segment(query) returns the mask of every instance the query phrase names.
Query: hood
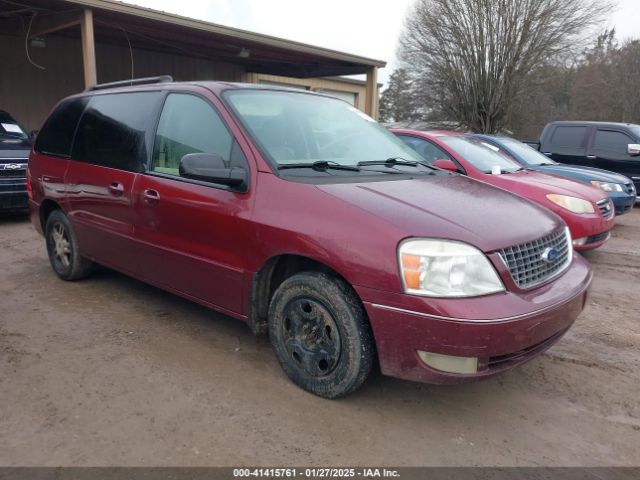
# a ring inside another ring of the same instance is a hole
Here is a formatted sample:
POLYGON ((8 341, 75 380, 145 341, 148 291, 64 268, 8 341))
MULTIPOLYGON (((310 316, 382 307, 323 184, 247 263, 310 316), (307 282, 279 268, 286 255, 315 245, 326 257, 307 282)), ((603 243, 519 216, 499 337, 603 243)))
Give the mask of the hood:
POLYGON ((537 239, 561 227, 564 223, 555 214, 525 199, 461 175, 429 175, 417 179, 366 183, 317 185, 318 189, 372 214, 399 229, 404 237, 421 237, 444 238, 466 242, 488 252, 537 239))
POLYGON ((5 158, 21 158, 28 159, 30 152, 31 146, 27 141, 19 140, 20 139, 12 140, 5 140, 3 139, 0 143, 0 161, 5 158))
POLYGON ((544 171, 545 173, 563 175, 570 175, 585 181, 589 182, 593 180, 604 182, 609 182, 622 184, 631 183, 631 180, 623 175, 601 169, 583 166, 560 164, 555 165, 547 165, 536 167, 536 170, 544 171))
POLYGON ((531 193, 535 193, 542 196, 552 193, 577 197, 585 199, 595 203, 600 200, 608 198, 606 193, 599 188, 566 178, 530 170, 524 170, 516 172, 498 175, 493 175, 487 174, 484 180, 491 184, 529 198, 531 193))

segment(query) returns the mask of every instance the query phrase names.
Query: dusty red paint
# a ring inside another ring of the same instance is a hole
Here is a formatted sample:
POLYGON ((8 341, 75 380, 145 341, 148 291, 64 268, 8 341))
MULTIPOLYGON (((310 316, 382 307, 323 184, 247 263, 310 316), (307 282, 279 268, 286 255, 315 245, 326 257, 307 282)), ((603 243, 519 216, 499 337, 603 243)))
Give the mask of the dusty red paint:
POLYGON ((416 349, 459 355, 478 355, 484 363, 478 377, 504 370, 539 353, 540 349, 491 371, 486 364, 489 357, 517 352, 549 338, 555 342, 581 312, 592 273, 584 260, 576 256, 567 271, 552 281, 528 291, 518 290, 495 250, 529 241, 563 227, 562 220, 548 211, 509 193, 461 176, 424 176, 414 179, 366 183, 316 184, 294 182, 275 175, 250 138, 219 98, 223 84, 153 86, 157 89, 190 90, 208 99, 219 111, 249 160, 249 191, 242 193, 139 173, 125 172, 32 152, 29 168, 33 186, 32 221, 39 231, 42 202, 53 201, 69 216, 78 238, 83 255, 149 283, 246 321, 251 314, 250 291, 255 274, 272 258, 286 254, 300 255, 322 263, 344 278, 360 295, 372 325, 383 373, 400 377, 440 383, 463 381, 471 378, 434 372, 417 359, 416 349), (468 299, 431 299, 403 294, 397 262, 397 244, 409 237, 429 237, 459 240, 473 245, 488 254, 506 286, 508 292, 468 299), (425 315, 394 312, 375 305, 415 311, 425 315), (159 200, 149 200, 144 193, 150 189, 159 193, 159 200), (450 317, 444 320, 428 316, 450 317))

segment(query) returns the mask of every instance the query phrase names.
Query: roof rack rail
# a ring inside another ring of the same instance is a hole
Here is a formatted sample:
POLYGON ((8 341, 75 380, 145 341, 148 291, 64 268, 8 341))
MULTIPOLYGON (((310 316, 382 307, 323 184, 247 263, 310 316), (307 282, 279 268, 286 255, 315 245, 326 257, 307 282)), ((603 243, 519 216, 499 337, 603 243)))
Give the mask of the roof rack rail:
POLYGON ((92 91, 112 88, 119 87, 140 85, 162 83, 168 83, 174 81, 172 76, 168 75, 161 76, 140 78, 118 81, 100 84, 95 85, 86 89, 85 91, 92 91))

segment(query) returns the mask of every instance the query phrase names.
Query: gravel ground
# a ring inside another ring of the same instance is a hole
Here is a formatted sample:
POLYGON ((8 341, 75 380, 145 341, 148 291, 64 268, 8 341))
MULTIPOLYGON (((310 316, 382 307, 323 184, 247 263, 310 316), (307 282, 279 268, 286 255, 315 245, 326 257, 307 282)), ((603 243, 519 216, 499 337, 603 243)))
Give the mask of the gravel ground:
POLYGON ((588 307, 567 335, 547 353, 524 366, 492 380, 459 386, 429 386, 374 375, 361 390, 341 401, 328 401, 309 395, 291 384, 281 371, 266 339, 253 337, 246 325, 106 269, 81 282, 66 283, 56 279, 47 262, 43 241, 25 218, 0 218, 0 465, 93 466, 205 466, 405 465, 632 466, 640 462, 640 208, 618 220, 612 239, 603 248, 585 255, 595 268, 595 279, 588 307))

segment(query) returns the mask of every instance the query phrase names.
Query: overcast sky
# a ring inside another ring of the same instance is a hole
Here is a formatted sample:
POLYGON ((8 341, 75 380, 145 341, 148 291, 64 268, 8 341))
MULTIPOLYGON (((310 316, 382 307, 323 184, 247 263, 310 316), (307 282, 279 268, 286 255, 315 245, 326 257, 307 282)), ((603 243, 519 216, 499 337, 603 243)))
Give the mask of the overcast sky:
MULTIPOLYGON (((386 61, 389 65, 379 73, 379 80, 384 83, 395 66, 395 54, 399 35, 402 29, 405 15, 414 0, 324 0, 320 2, 307 2, 299 0, 128 0, 131 3, 225 25, 275 36, 386 61)), ((615 26, 620 38, 640 36, 640 31, 638 27, 640 6, 640 0, 618 0, 618 8, 613 12, 603 28, 615 26)))

